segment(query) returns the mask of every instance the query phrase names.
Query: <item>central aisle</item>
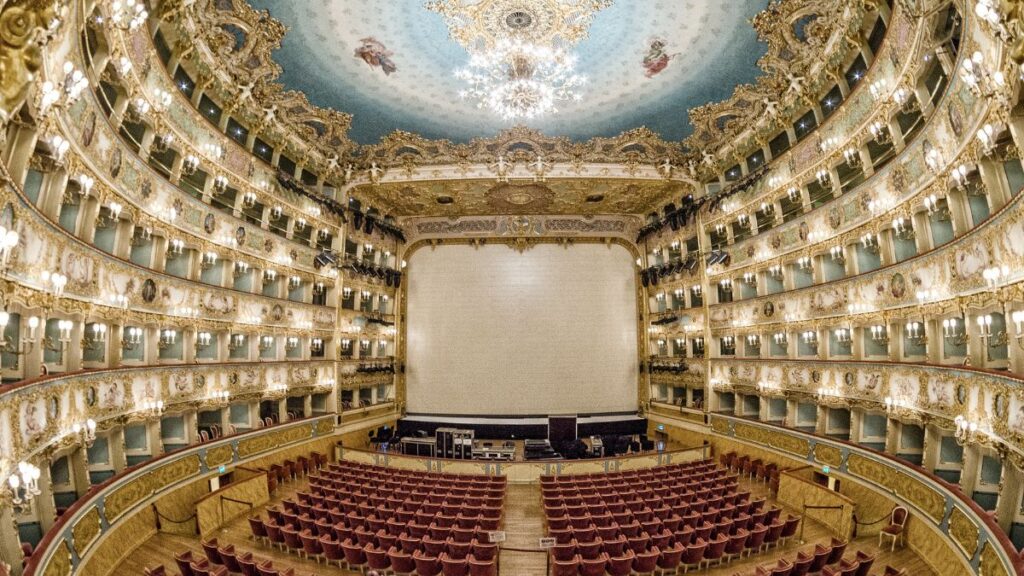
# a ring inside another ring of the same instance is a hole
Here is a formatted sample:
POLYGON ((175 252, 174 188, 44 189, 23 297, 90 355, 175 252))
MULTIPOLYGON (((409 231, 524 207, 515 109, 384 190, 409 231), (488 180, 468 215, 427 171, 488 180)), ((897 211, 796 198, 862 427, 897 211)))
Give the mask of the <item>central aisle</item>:
POLYGON ((539 546, 539 539, 545 535, 541 498, 539 484, 510 484, 506 487, 505 520, 504 527, 507 539, 503 546, 500 558, 500 573, 505 574, 541 575, 545 574, 547 553, 520 552, 509 548, 536 550, 539 546))

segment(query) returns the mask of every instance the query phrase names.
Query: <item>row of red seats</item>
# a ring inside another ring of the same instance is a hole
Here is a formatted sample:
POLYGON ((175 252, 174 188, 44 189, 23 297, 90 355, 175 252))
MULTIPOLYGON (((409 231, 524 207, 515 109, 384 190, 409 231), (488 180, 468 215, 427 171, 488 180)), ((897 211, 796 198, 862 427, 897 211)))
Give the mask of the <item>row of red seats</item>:
POLYGON ((507 482, 505 476, 451 474, 402 470, 381 466, 345 461, 330 464, 326 469, 326 473, 347 472, 367 480, 376 481, 398 481, 423 482, 443 487, 474 486, 505 486, 507 482))
MULTIPOLYGON (((807 552, 799 551, 793 559, 781 558, 773 565, 758 565, 750 576, 804 576, 810 574, 821 574, 821 576, 868 576, 876 557, 858 550, 853 559, 842 558, 846 548, 846 543, 833 539, 830 546, 816 544, 813 550, 807 552)), ((906 570, 886 565, 882 576, 907 576, 906 570)), ((732 576, 742 576, 738 572, 732 576)))
POLYGON ((677 477, 681 474, 689 476, 716 470, 715 462, 709 459, 684 463, 674 464, 637 470, 567 475, 541 475, 540 482, 542 487, 560 484, 585 484, 591 482, 598 482, 624 480, 631 482, 639 481, 646 482, 677 477))

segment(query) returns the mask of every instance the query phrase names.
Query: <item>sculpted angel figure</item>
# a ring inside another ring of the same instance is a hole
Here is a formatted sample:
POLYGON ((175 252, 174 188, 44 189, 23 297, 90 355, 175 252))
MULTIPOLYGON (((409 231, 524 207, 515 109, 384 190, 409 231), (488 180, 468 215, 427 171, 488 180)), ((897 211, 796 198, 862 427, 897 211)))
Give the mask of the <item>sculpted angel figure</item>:
POLYGON ((253 90, 256 82, 252 81, 239 87, 238 99, 243 101, 252 98, 253 90))
POLYGON ((508 173, 510 169, 510 165, 508 161, 506 161, 503 155, 499 155, 495 163, 489 167, 496 172, 498 182, 508 182, 508 173))
POLYGON ((786 77, 789 84, 787 91, 790 91, 798 93, 802 91, 805 79, 801 76, 796 76, 791 72, 787 72, 786 77))
POLYGON ((535 161, 530 164, 533 169, 535 182, 540 181, 545 181, 545 177, 546 171, 550 164, 544 161, 543 155, 538 154, 535 161))
POLYGON ((268 108, 264 106, 263 111, 262 121, 264 125, 268 125, 275 120, 277 107, 276 105, 272 105, 268 108))
POLYGON ((773 117, 777 116, 778 112, 778 104, 775 102, 767 98, 763 98, 762 101, 764 105, 764 114, 768 116, 773 117))
POLYGON ((658 167, 659 172, 666 178, 671 178, 673 171, 675 167, 672 163, 670 158, 665 158, 661 164, 658 167))
POLYGON ((370 177, 371 182, 375 184, 379 182, 380 175, 385 171, 375 162, 372 162, 370 167, 368 170, 370 177))

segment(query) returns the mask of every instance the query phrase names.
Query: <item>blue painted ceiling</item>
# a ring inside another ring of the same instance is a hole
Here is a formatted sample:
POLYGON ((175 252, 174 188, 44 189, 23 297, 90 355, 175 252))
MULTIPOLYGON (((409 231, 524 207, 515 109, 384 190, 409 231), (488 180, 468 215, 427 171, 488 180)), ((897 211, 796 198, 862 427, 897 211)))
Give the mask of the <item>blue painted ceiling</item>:
MULTIPOLYGON (((287 88, 304 92, 313 104, 353 114, 350 137, 359 144, 372 144, 396 129, 463 143, 474 137, 489 137, 512 125, 456 95, 463 86, 453 73, 468 62, 467 51, 450 37, 443 17, 425 8, 423 0, 392 0, 373 2, 354 0, 250 0, 254 8, 265 9, 289 28, 281 48, 273 56, 284 70, 279 79, 287 88)), ((760 72, 755 63, 766 51, 748 20, 768 5, 766 0, 618 0, 596 15, 588 37, 575 46, 579 71, 588 77, 582 103, 561 103, 557 114, 525 122, 548 135, 584 140, 597 136, 609 137, 644 125, 668 140, 681 140, 691 133, 687 109, 728 98, 738 84, 753 82, 760 72), (659 70, 656 58, 649 58, 651 71, 644 64, 654 41, 664 41, 668 64, 659 70)))

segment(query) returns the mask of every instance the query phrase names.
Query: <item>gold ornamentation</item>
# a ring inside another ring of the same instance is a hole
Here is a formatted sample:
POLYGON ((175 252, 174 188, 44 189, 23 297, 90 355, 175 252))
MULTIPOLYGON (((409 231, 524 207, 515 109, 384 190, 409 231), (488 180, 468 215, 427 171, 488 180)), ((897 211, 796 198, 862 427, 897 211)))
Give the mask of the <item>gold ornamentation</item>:
POLYGON ((5 126, 26 100, 31 83, 42 68, 43 60, 41 48, 47 41, 54 30, 53 26, 60 24, 59 14, 60 4, 55 0, 13 0, 0 4, 0 68, 0 127, 5 126))
POLYGON ((814 458, 817 462, 838 468, 842 463, 842 453, 840 449, 836 447, 820 443, 817 443, 814 448, 814 458))
POLYGON ((84 553, 100 534, 101 528, 100 515, 97 508, 93 506, 84 514, 79 518, 72 529, 73 542, 76 554, 81 558, 84 553))
POLYGON ((972 557, 977 549, 980 531, 977 525, 973 523, 959 507, 953 506, 948 524, 949 526, 949 534, 968 558, 972 557))
POLYGON ((233 457, 231 445, 224 445, 208 449, 206 453, 206 466, 210 469, 216 469, 218 466, 230 463, 233 457))

